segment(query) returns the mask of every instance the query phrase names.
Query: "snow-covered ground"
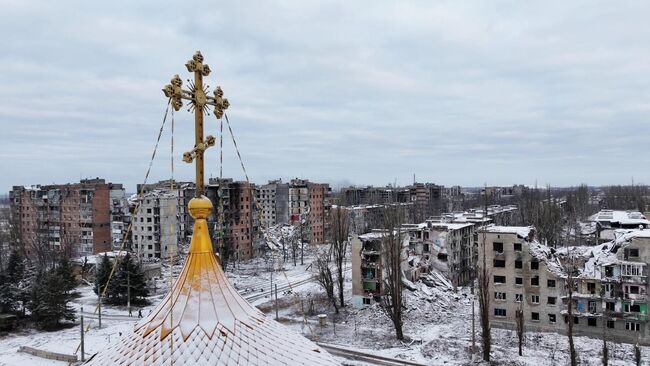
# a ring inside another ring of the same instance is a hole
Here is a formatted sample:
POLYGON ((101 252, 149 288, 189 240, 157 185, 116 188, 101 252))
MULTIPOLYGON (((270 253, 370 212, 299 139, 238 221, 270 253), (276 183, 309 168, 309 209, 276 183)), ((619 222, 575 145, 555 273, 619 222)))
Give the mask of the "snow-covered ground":
MULTIPOLYGON (((468 289, 461 289, 456 293, 442 281, 427 281, 432 287, 418 281, 415 291, 405 290, 404 332, 407 339, 402 342, 395 339, 392 323, 377 304, 362 310, 355 310, 349 302, 337 316, 327 303, 319 286, 313 282, 303 282, 312 275, 307 269, 313 257, 310 252, 305 258, 305 264, 294 266, 291 259, 280 266, 276 261, 275 268, 283 267, 284 271, 274 272, 273 283, 278 285, 278 311, 281 322, 314 341, 343 345, 360 351, 433 365, 465 365, 473 363, 469 350, 471 345, 472 296, 468 289), (320 312, 328 314, 328 326, 318 326, 317 316, 320 312), (289 292, 287 282, 301 284, 289 292)), ((518 356, 516 334, 512 331, 494 329, 492 335, 493 342, 492 359, 496 365, 567 365, 567 341, 565 336, 545 333, 527 333, 523 357, 518 356)), ((55 332, 24 331, 0 337, 0 365, 64 365, 65 363, 43 359, 17 352, 19 346, 29 346, 44 350, 72 354, 76 352, 80 338, 79 326, 55 332)), ((234 270, 228 272, 228 277, 245 297, 254 299, 253 303, 272 318, 276 314, 270 291, 271 285, 271 263, 262 258, 237 264, 234 270)), ((97 330, 97 319, 87 314, 84 321, 91 327, 85 338, 86 355, 90 355, 115 342, 130 332, 138 319, 136 309, 130 319, 126 307, 103 306, 103 327, 97 330)), ((599 365, 602 341, 585 337, 576 337, 576 344, 582 365, 599 365)), ((630 365, 633 359, 632 346, 628 344, 615 344, 610 342, 610 365, 630 365)), ((170 267, 163 267, 163 276, 156 284, 156 294, 152 296, 152 305, 142 308, 143 314, 147 314, 163 296, 170 284, 170 267)), ((93 313, 97 300, 90 286, 79 287, 81 295, 73 305, 78 310, 83 304, 85 313, 93 313)), ((344 293, 349 300, 351 293, 349 271, 344 293)), ((650 348, 642 347, 643 360, 650 360, 650 348)), ((340 360, 349 365, 362 365, 363 363, 340 360)), ((181 269, 179 265, 172 268, 175 275, 181 269)))

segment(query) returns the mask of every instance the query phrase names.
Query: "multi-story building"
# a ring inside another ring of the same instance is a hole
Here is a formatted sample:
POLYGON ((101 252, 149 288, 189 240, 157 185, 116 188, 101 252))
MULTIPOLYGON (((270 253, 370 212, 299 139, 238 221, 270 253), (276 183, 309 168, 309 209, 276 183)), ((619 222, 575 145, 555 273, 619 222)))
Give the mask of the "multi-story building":
POLYGON ((558 259, 548 255, 552 252, 549 248, 538 243, 535 239, 534 229, 527 227, 488 226, 478 230, 479 244, 478 263, 480 272, 486 266, 490 285, 490 310, 491 322, 494 326, 509 329, 516 329, 516 311, 522 310, 527 330, 554 331, 562 325, 562 300, 564 285, 562 267, 558 259))
POLYGON ((255 200, 258 195, 256 186, 252 183, 237 181, 229 179, 210 179, 209 184, 206 188, 206 195, 213 203, 215 209, 208 221, 214 225, 215 231, 215 244, 225 246, 221 248, 215 247, 216 251, 226 250, 233 260, 239 260, 249 259, 254 256, 254 245, 260 234, 260 225, 259 212, 255 200))
POLYGON ((480 251, 477 265, 487 267, 490 278, 490 309, 491 321, 494 326, 515 329, 517 309, 523 311, 526 330, 549 331, 566 334, 568 321, 573 321, 575 334, 601 338, 604 334, 613 341, 650 344, 650 328, 648 320, 648 265, 650 261, 650 230, 618 230, 618 238, 614 241, 595 246, 552 249, 537 242, 534 238, 534 229, 522 227, 489 226, 479 231, 480 251), (568 317, 568 306, 572 309, 572 318, 568 317), (568 288, 573 286, 569 303, 568 288))
POLYGON ((278 180, 269 181, 268 184, 262 185, 259 190, 259 197, 258 197, 261 210, 262 227, 270 227, 279 224, 285 224, 289 222, 289 184, 285 183, 278 179, 278 180))
POLYGON ((194 220, 191 216, 188 209, 190 200, 195 197, 195 184, 192 182, 179 182, 177 190, 178 190, 178 209, 177 207, 179 223, 179 241, 181 242, 189 243, 193 229, 194 220))
POLYGON ((194 220, 189 213, 188 208, 189 201, 195 197, 195 182, 186 182, 171 180, 163 180, 158 182, 144 185, 140 184, 137 185, 137 195, 141 194, 145 194, 156 191, 160 192, 161 191, 174 194, 178 198, 177 207, 178 228, 177 232, 179 245, 181 243, 188 243, 191 238, 194 220))
POLYGON ((112 207, 111 192, 122 190, 121 185, 114 185, 102 179, 83 179, 78 183, 58 185, 14 186, 10 194, 12 220, 16 223, 21 245, 27 256, 36 255, 44 250, 64 250, 75 256, 85 256, 111 250, 112 239, 111 228, 111 212, 120 209, 112 207))
POLYGON ((330 189, 328 184, 308 183, 309 195, 309 221, 310 233, 309 242, 312 244, 321 244, 325 242, 325 229, 326 215, 329 214, 329 209, 326 205, 326 197, 328 196, 330 189))
MULTIPOLYGON (((385 266, 385 260, 383 256, 384 246, 384 239, 387 235, 387 231, 377 230, 377 231, 358 236, 354 236, 351 242, 352 289, 352 303, 356 308, 360 308, 370 305, 373 301, 380 301, 381 296, 385 295, 385 291, 383 281, 386 275, 385 266)), ((402 257, 406 263, 408 257, 407 254, 409 237, 405 231, 401 234, 402 240, 402 257)), ((402 262, 402 267, 407 264, 402 262)))
POLYGON ((139 257, 144 259, 159 258, 169 258, 177 255, 178 251, 178 230, 177 207, 178 201, 177 192, 172 192, 160 190, 153 190, 143 195, 140 199, 141 200, 139 208, 133 215, 132 234, 132 249, 139 257))
POLYGON ((128 201, 122 184, 111 184, 109 195, 110 203, 110 220, 111 230, 112 246, 114 250, 118 250, 123 247, 124 248, 130 247, 130 241, 131 237, 129 232, 127 231, 131 218, 128 201))
POLYGON ((620 229, 635 229, 642 228, 646 229, 650 228, 650 222, 642 213, 635 211, 609 210, 601 210, 601 211, 593 215, 589 218, 590 222, 595 224, 595 232, 597 240, 600 243, 610 241, 615 239, 615 230, 620 229))
POLYGON ((404 225, 410 236, 409 247, 412 255, 423 256, 427 259, 430 255, 447 264, 447 273, 454 286, 467 286, 474 277, 474 237, 475 225, 471 223, 454 223, 431 219, 423 223, 404 225))
POLYGON ((349 220, 349 226, 350 234, 355 234, 359 235, 371 232, 376 229, 383 229, 385 226, 385 211, 390 207, 399 209, 401 214, 400 221, 403 223, 410 223, 414 222, 413 213, 414 204, 410 202, 406 203, 379 205, 363 205, 342 207, 348 212, 349 220))
POLYGON ((308 181, 301 179, 292 179, 289 188, 289 207, 290 223, 297 223, 301 221, 302 217, 309 212, 309 207, 310 199, 309 194, 308 181))

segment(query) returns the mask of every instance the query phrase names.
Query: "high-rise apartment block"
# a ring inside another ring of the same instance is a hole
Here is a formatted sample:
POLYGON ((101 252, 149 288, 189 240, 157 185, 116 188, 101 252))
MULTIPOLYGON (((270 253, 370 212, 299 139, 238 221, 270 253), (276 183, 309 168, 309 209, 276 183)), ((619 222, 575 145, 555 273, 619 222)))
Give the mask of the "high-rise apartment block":
POLYGON ((120 197, 123 193, 123 187, 119 184, 106 183, 104 179, 83 179, 78 183, 54 185, 14 186, 10 194, 12 219, 17 226, 21 246, 28 257, 44 250, 64 250, 75 256, 85 256, 111 250, 113 241, 117 236, 112 234, 112 220, 124 214, 123 206, 124 202, 118 199, 114 200, 110 197, 120 197))
POLYGON ((258 197, 261 211, 262 227, 270 227, 279 224, 287 224, 289 221, 289 184, 284 183, 280 180, 268 181, 268 184, 262 185, 259 190, 258 197))
POLYGON ((177 192, 161 191, 154 190, 144 194, 140 199, 139 209, 133 214, 132 233, 132 250, 139 257, 144 259, 159 258, 167 258, 171 256, 175 256, 178 252, 178 228, 177 209, 178 201, 177 192))

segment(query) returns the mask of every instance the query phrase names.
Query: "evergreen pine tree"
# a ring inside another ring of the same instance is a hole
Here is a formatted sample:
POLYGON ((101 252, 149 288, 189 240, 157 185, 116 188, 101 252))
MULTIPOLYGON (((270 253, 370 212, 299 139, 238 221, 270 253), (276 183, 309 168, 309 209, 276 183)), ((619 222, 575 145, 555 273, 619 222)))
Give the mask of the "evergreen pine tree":
POLYGON ((147 303, 146 296, 148 296, 148 291, 143 270, 139 262, 133 260, 128 252, 120 261, 108 289, 108 302, 122 305, 127 304, 128 292, 130 286, 131 303, 135 304, 143 304, 147 303))
POLYGON ((63 255, 56 269, 56 274, 61 278, 63 288, 61 289, 67 294, 72 294, 78 284, 71 264, 67 256, 63 255))
POLYGON ((22 257, 18 251, 14 250, 11 254, 7 263, 6 273, 5 273, 8 277, 10 281, 17 285, 19 282, 23 280, 24 272, 25 270, 24 261, 22 257))
POLYGON ((108 281, 111 270, 111 264, 106 253, 102 258, 100 263, 96 265, 96 273, 94 291, 96 294, 100 295, 103 291, 108 281))
POLYGON ((8 276, 4 272, 0 272, 0 313, 9 313, 14 312, 17 308, 18 297, 17 286, 14 285, 8 276))
POLYGON ((52 270, 47 272, 37 275, 36 282, 32 288, 31 295, 31 300, 29 308, 31 312, 33 320, 43 329, 53 329, 59 327, 62 320, 75 321, 75 311, 68 305, 69 297, 62 288, 64 287, 63 280, 56 270, 52 270))
POLYGON ((8 259, 6 269, 0 275, 0 313, 9 313, 14 312, 18 309, 18 305, 21 299, 21 285, 23 284, 24 270, 24 262, 22 257, 18 252, 14 250, 8 259))

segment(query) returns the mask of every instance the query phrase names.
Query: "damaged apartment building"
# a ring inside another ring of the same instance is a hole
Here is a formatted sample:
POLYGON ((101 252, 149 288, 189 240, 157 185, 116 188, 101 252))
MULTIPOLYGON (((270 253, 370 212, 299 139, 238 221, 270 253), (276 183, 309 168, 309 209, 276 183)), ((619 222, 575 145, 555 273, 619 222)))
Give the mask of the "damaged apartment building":
MULTIPOLYGON (((353 237, 351 245, 352 287, 352 302, 354 307, 360 308, 371 305, 374 302, 380 301, 381 296, 385 294, 384 284, 383 282, 385 274, 384 265, 385 260, 382 256, 385 238, 388 234, 383 230, 377 230, 377 231, 353 237)), ((402 246, 402 257, 405 261, 401 264, 403 269, 406 265, 406 261, 409 238, 405 231, 397 236, 401 236, 402 246)))
POLYGON ((43 252, 63 250, 74 256, 87 256, 112 250, 112 242, 123 234, 123 227, 116 225, 114 229, 120 233, 112 232, 112 221, 129 215, 124 213, 123 200, 124 190, 121 184, 107 183, 104 179, 97 178, 93 179, 83 179, 78 183, 25 186, 14 186, 9 194, 11 218, 17 225, 19 243, 29 258, 43 252))
POLYGON ((483 267, 483 254, 485 254, 485 265, 490 277, 490 308, 491 322, 494 326, 509 329, 516 329, 516 310, 523 311, 526 330, 554 332, 566 334, 568 321, 573 321, 575 334, 600 338, 605 334, 610 340, 650 345, 650 327, 648 321, 648 264, 650 260, 650 230, 617 230, 617 239, 597 246, 569 247, 554 249, 538 243, 533 228, 518 227, 490 226, 478 231, 480 245, 478 265, 483 267), (575 283, 572 293, 572 300, 569 305, 567 283, 575 283), (572 320, 568 316, 568 305, 572 310, 572 320), (569 272, 574 280, 567 282, 569 272))
POLYGON ((463 223, 446 222, 434 219, 430 219, 423 223, 402 225, 409 236, 409 255, 408 260, 411 276, 410 281, 416 281, 419 274, 428 272, 428 266, 436 266, 441 272, 446 273, 455 287, 469 285, 474 275, 473 257, 474 249, 474 237, 475 225, 469 222, 463 223))
POLYGON ((178 197, 176 191, 172 192, 164 190, 153 190, 147 192, 140 198, 134 197, 131 201, 138 209, 134 210, 132 222, 132 250, 140 259, 163 259, 176 256, 178 252, 179 224, 177 217, 177 211, 178 197))

